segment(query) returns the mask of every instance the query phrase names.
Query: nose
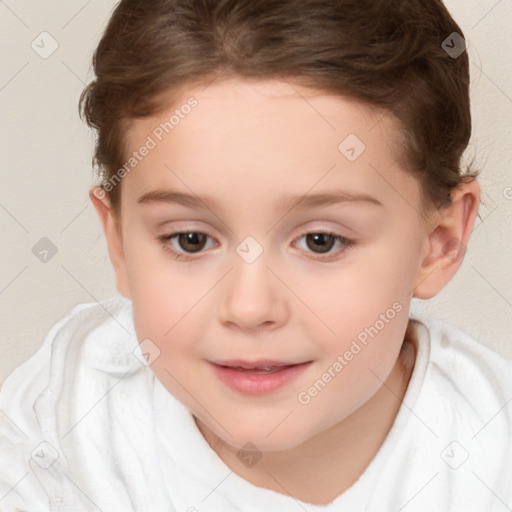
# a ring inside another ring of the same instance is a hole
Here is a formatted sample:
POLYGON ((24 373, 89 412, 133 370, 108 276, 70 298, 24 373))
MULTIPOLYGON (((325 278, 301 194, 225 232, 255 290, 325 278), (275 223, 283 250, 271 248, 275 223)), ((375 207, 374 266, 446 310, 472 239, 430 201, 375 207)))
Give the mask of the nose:
POLYGON ((276 329, 285 324, 289 316, 289 310, 284 286, 268 267, 265 259, 262 255, 255 262, 249 263, 236 256, 233 269, 228 275, 224 285, 223 294, 219 309, 219 320, 225 326, 245 331, 255 331, 264 328, 270 330, 276 329))

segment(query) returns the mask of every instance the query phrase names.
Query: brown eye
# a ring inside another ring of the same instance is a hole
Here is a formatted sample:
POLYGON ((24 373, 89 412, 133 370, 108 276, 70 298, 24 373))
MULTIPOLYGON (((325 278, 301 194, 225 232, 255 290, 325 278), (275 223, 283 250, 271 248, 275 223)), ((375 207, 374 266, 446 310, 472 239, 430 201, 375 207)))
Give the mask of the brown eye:
POLYGON ((354 241, 336 233, 327 231, 323 232, 306 231, 298 238, 296 244, 298 248, 305 252, 308 258, 323 262, 333 261, 338 259, 344 255, 347 250, 351 249, 354 245, 354 241))
POLYGON ((181 233, 177 235, 179 245, 184 251, 189 252, 196 252, 200 251, 205 247, 206 241, 208 237, 203 233, 189 232, 191 233, 181 233))
POLYGON ((335 237, 329 234, 325 233, 312 233, 307 235, 306 236, 306 241, 307 247, 315 252, 320 253, 325 253, 330 251, 334 245, 335 241, 335 237))

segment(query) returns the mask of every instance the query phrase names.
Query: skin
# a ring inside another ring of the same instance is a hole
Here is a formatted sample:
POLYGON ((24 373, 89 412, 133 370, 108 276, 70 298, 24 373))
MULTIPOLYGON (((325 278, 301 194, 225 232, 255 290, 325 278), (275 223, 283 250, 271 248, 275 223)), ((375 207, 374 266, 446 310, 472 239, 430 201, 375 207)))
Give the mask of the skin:
POLYGON ((121 182, 121 211, 111 211, 107 198, 89 193, 104 228, 120 293, 133 301, 135 327, 139 340, 149 339, 160 349, 160 356, 150 365, 155 375, 194 415, 200 431, 219 456, 235 473, 255 484, 311 503, 326 504, 350 487, 365 470, 386 437, 401 404, 414 364, 414 340, 404 340, 411 298, 431 298, 443 288, 459 268, 479 204, 479 186, 471 179, 454 189, 449 207, 424 211, 420 183, 397 164, 393 144, 398 130, 392 115, 384 117, 368 106, 280 81, 249 82, 229 78, 206 87, 190 87, 166 111, 153 118, 135 120, 127 133, 128 154, 141 147, 155 128, 193 95, 199 103, 121 182), (291 362, 313 361, 295 380, 271 394, 255 397, 236 392, 220 382, 207 361, 233 359, 257 360, 262 358, 291 362), (356 336, 398 302, 402 309, 307 405, 299 402, 297 394, 309 388, 351 345, 356 336), (351 201, 304 209, 283 207, 282 196, 290 194, 302 197, 336 189, 370 196, 379 202, 351 201), (170 189, 216 200, 215 207, 199 209, 166 202, 137 203, 140 196, 157 189, 170 189), (367 148, 354 162, 349 161, 337 148, 348 134, 356 134, 367 148), (247 236, 253 237, 264 251, 253 263, 247 263, 235 250, 247 236), (353 241, 349 246, 337 240, 325 255, 309 234, 327 231, 353 241), (158 237, 179 232, 208 234, 206 241, 183 247, 176 237, 163 246, 158 237), (250 441, 263 455, 254 467, 245 467, 236 452, 250 441), (175 259, 168 247, 189 256, 190 260, 175 259))

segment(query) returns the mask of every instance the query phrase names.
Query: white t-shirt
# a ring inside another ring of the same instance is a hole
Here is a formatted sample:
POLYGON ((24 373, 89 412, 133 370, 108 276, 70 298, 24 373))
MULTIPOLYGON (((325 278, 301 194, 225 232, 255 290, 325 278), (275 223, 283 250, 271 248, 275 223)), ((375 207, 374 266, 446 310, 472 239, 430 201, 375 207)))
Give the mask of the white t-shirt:
POLYGON ((503 512, 512 508, 512 363, 443 322, 417 320, 418 346, 415 367, 400 410, 387 437, 374 459, 355 484, 328 505, 313 505, 249 483, 230 470, 204 440, 188 410, 167 391, 144 362, 133 328, 131 302, 119 296, 106 301, 78 305, 52 328, 40 349, 7 378, 1 389, 0 430, 0 511, 5 512, 82 512, 86 511, 121 512, 232 512, 300 512, 424 512, 503 512))

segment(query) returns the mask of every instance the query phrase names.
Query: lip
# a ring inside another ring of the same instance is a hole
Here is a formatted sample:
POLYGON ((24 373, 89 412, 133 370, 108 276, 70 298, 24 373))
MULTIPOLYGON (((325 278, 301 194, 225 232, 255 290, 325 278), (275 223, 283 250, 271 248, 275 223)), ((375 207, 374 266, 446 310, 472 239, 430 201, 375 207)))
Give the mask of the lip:
POLYGON ((251 362, 242 360, 223 361, 209 362, 219 380, 232 389, 240 393, 248 395, 263 395, 271 393, 281 388, 290 383, 306 370, 312 361, 297 363, 269 360, 259 360, 251 362), (263 368, 268 368, 272 368, 272 373, 261 373, 263 368))
POLYGON ((254 361, 238 360, 216 361, 212 363, 220 366, 231 367, 236 367, 248 369, 271 367, 291 366, 299 363, 276 361, 278 360, 260 359, 254 361))

